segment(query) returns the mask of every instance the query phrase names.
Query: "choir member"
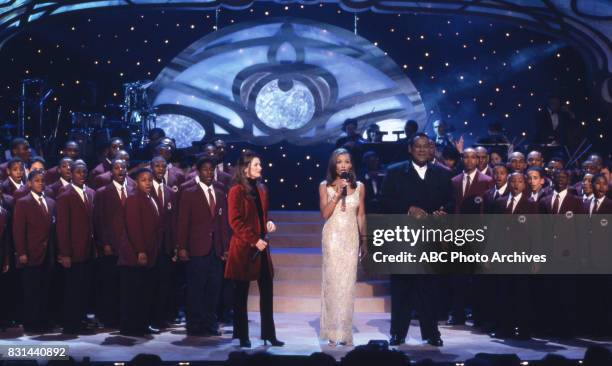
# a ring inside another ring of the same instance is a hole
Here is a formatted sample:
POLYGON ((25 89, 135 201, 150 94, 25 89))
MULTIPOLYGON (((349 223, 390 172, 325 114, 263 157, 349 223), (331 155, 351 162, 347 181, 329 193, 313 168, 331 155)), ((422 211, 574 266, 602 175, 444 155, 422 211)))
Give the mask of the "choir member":
POLYGON ((464 169, 462 173, 452 178, 452 182, 454 195, 454 214, 472 214, 484 212, 484 195, 486 191, 492 188, 495 184, 493 178, 480 172, 478 168, 479 158, 475 149, 471 148, 465 148, 462 154, 462 162, 464 169))
POLYGON ((63 157, 60 161, 57 167, 59 177, 56 181, 51 183, 49 187, 48 187, 51 193, 50 196, 55 199, 68 187, 69 187, 71 182, 72 176, 71 168, 74 163, 73 159, 69 157, 63 157))
POLYGON ((491 168, 489 164, 489 158, 490 160, 489 154, 486 148, 482 146, 477 146, 475 149, 476 153, 478 157, 478 169, 480 173, 486 175, 490 177, 492 177, 492 173, 491 168))
POLYGON ((550 193, 551 189, 547 187, 544 187, 545 181, 544 171, 541 167, 533 166, 528 168, 526 172, 527 178, 527 187, 526 192, 531 200, 535 202, 538 202, 544 197, 550 193))
POLYGON ((235 183, 230 189, 228 196, 228 216, 232 234, 227 262, 224 277, 235 280, 234 312, 234 321, 233 338, 239 339, 241 347, 250 348, 247 308, 250 281, 257 280, 260 295, 261 337, 265 343, 269 341, 273 346, 281 346, 285 344, 277 339, 273 317, 273 267, 269 247, 265 238, 267 233, 276 231, 275 224, 268 220, 268 194, 265 186, 261 183, 262 175, 262 165, 259 156, 250 151, 246 151, 241 154, 235 169, 235 183))
POLYGON ((582 200, 583 204, 587 204, 593 199, 594 195, 594 191, 592 181, 594 175, 589 173, 585 173, 583 177, 581 183, 580 181, 581 187, 578 193, 578 197, 582 200))
POLYGON ((491 188, 485 192, 484 198, 485 212, 492 212, 493 206, 494 201, 501 197, 507 196, 509 193, 507 182, 508 173, 508 169, 505 164, 498 164, 493 166, 492 170, 493 172, 493 177, 495 185, 491 188))
MULTIPOLYGON (((45 167, 45 160, 41 157, 35 157, 31 159, 30 172, 35 171, 33 170, 38 170, 46 174, 45 167)), ((30 187, 30 181, 22 185, 18 190, 13 193, 13 199, 17 200, 29 194, 31 190, 30 187)), ((48 188, 45 183, 44 194, 45 194, 53 199, 53 193, 50 188, 48 188)), ((27 178, 24 174, 24 179, 27 178)))
POLYGON ((106 148, 105 159, 93 169, 89 175, 89 182, 92 183, 95 177, 100 174, 110 171, 111 165, 111 160, 115 155, 116 152, 124 148, 124 144, 122 138, 115 137, 110 140, 109 144, 106 148))
POLYGON ((216 318, 216 314, 223 277, 223 261, 226 257, 229 243, 227 219, 227 202, 223 191, 213 186, 215 165, 214 160, 204 156, 197 161, 196 168, 198 172, 199 182, 186 189, 181 195, 180 209, 178 221, 178 236, 179 258, 186 262, 187 296, 187 330, 188 334, 201 336, 220 335, 216 318))
POLYGON ((14 196, 15 192, 24 186, 23 182, 25 171, 24 166, 24 162, 19 158, 12 158, 6 165, 6 169, 7 177, 5 181, 0 185, 2 193, 12 196, 14 196))
POLYGON ((97 290, 96 295, 96 312, 98 319, 108 328, 116 328, 119 324, 119 269, 117 265, 118 257, 121 246, 127 239, 127 235, 125 226, 124 205, 133 188, 127 184, 127 165, 125 161, 120 159, 114 159, 111 164, 112 182, 100 188, 96 192, 94 200, 94 225, 96 244, 98 253, 96 277, 97 290))
POLYGON ((23 319, 24 331, 37 333, 50 330, 48 307, 48 302, 50 295, 50 280, 52 276, 52 268, 55 261, 54 254, 54 245, 53 230, 55 219, 55 201, 44 195, 45 182, 43 170, 31 170, 28 179, 31 191, 25 196, 16 201, 12 226, 17 268, 21 268, 21 276, 24 296, 23 319))
POLYGON ((544 168, 544 161, 542 153, 538 151, 534 150, 530 152, 529 152, 527 156, 527 168, 534 167, 544 168))
POLYGON ((227 155, 227 149, 225 141, 217 137, 213 142, 217 150, 217 165, 216 170, 219 171, 233 175, 233 167, 229 163, 225 162, 227 155))
MULTIPOLYGON (((13 197, 0 192, 0 290, 3 293, 18 293, 18 288, 17 284, 18 280, 17 274, 14 268, 14 247, 12 237, 12 217, 14 202, 13 197)), ((17 296, 5 296, 0 303, 0 330, 13 326, 15 319, 15 313, 16 305, 18 301, 17 296)))
POLYGON ((527 167, 527 165, 525 161, 525 156, 521 152, 515 151, 509 155, 508 160, 508 166, 511 173, 515 172, 524 173, 524 172, 527 167))
POLYGON ((152 159, 150 165, 153 175, 153 188, 150 195, 155 199, 159 210, 163 227, 163 237, 155 268, 157 278, 154 289, 153 314, 153 325, 157 328, 168 328, 168 320, 173 320, 177 314, 175 302, 172 300, 175 294, 173 287, 175 282, 176 258, 176 232, 177 208, 176 199, 177 195, 171 187, 166 183, 167 171, 167 163, 163 156, 157 156, 152 159))
POLYGON ((120 331, 122 335, 141 337, 147 334, 158 334, 159 330, 151 326, 150 310, 155 276, 154 267, 157 261, 163 236, 163 226, 161 220, 160 208, 151 194, 153 186, 153 174, 149 168, 140 168, 135 172, 136 182, 136 190, 125 200, 125 214, 127 234, 127 239, 121 243, 118 262, 121 275, 121 300, 120 331))
POLYGON ((45 177, 47 186, 57 182, 61 176, 61 163, 64 158, 68 158, 74 161, 78 159, 80 154, 80 149, 77 141, 70 140, 65 143, 64 147, 61 152, 62 158, 57 166, 52 167, 46 171, 45 177))
POLYGON ((588 209, 586 210, 590 216, 594 214, 612 214, 612 199, 608 198, 607 196, 609 189, 609 184, 608 180, 606 176, 600 173, 595 175, 592 179, 592 183, 594 194, 594 199, 588 203, 588 209))
MULTIPOLYGON (((92 188, 95 189, 108 185, 112 180, 112 171, 108 171, 101 174, 99 174, 93 179, 92 188)), ((117 159, 121 160, 125 163, 128 170, 129 175, 130 160, 130 156, 128 152, 124 150, 117 150, 113 156, 113 160, 117 159)), ((135 182, 128 175, 126 179, 128 185, 133 189, 135 185, 135 182)))
POLYGON ((173 149, 171 145, 165 144, 159 144, 156 148, 156 154, 162 157, 166 160, 166 172, 163 178, 164 178, 166 185, 171 188, 175 192, 177 192, 179 188, 185 181, 185 176, 182 170, 171 163, 173 149))
POLYGON ((373 151, 368 151, 363 155, 364 173, 359 180, 363 183, 365 190, 365 205, 367 213, 379 213, 381 208, 380 202, 382 195, 382 184, 384 177, 384 171, 381 165, 379 156, 373 151))
MULTIPOLYGON (((425 134, 417 133, 410 142, 409 149, 412 160, 398 163, 389 167, 383 184, 383 206, 388 214, 407 214, 414 217, 421 217, 428 214, 441 215, 448 209, 452 199, 452 186, 450 172, 430 162, 431 156, 430 140, 425 134)), ((422 339, 434 346, 442 346, 443 344, 437 325, 432 292, 433 281, 431 276, 399 275, 391 275, 391 335, 390 344, 396 346, 400 345, 405 342, 412 314, 412 308, 416 306, 418 313, 422 339)))
POLYGON ((63 332, 67 334, 88 334, 92 331, 86 327, 84 321, 86 317, 86 307, 90 298, 91 284, 92 261, 95 255, 95 246, 93 238, 93 203, 95 192, 84 184, 87 180, 88 170, 86 164, 78 161, 72 166, 72 182, 57 199, 57 222, 56 226, 58 250, 58 260, 64 269, 63 332))
MULTIPOLYGON (((30 162, 31 156, 31 152, 29 143, 26 139, 18 137, 11 141, 11 158, 19 158, 23 163, 26 175, 28 172, 28 165, 30 162)), ((9 175, 7 170, 10 163, 10 159, 9 161, 4 163, 0 164, 0 181, 4 181, 9 175)))

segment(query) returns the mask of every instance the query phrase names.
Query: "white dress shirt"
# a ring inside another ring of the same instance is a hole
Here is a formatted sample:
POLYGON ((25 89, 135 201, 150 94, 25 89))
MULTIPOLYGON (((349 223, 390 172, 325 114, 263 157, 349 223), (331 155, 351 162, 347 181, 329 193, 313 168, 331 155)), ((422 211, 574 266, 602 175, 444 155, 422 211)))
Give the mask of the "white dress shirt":
POLYGON ((508 206, 513 199, 515 199, 514 200, 511 212, 513 213, 516 207, 522 196, 522 193, 517 194, 519 195, 513 196, 511 193, 508 197, 508 199, 506 203, 506 207, 508 207, 508 206))
POLYGON ((202 182, 200 181, 198 181, 198 183, 202 190, 204 191, 207 202, 209 205, 210 207, 210 200, 209 189, 211 189, 212 195, 215 202, 216 203, 217 201, 214 188, 213 185, 208 186, 202 182))
POLYGON ((468 175, 470 179, 470 183, 471 185, 474 181, 474 179, 477 170, 476 169, 470 173, 463 172, 463 176, 462 191, 464 195, 466 193, 467 179, 468 175))
POLYGON ((126 196, 127 198, 127 177, 123 185, 120 184, 114 180, 112 180, 114 186, 117 192, 120 199, 121 199, 121 191, 123 187, 126 196))
POLYGON ((60 180, 62 187, 64 187, 70 184, 71 183, 65 180, 61 177, 60 176, 60 180))
POLYGON ((71 184, 74 189, 78 194, 83 201, 84 203, 85 201, 84 192, 85 186, 84 184, 83 189, 79 187, 74 184, 71 184))
POLYGON ((554 191, 553 190, 553 194, 551 202, 551 209, 553 208, 556 197, 559 196, 559 204, 558 209, 560 210, 562 206, 563 201, 567 194, 567 189, 564 190, 560 192, 554 191))
POLYGON ((42 197, 42 205, 46 206, 45 207, 46 212, 49 212, 48 206, 45 199, 44 194, 39 195, 37 194, 33 191, 31 191, 31 193, 35 200, 40 206, 41 204, 40 198, 42 197))
POLYGON ((602 196, 601 198, 591 200, 589 211, 589 215, 592 215, 594 211, 595 213, 597 210, 601 205, 604 200, 605 200, 606 196, 602 196))
POLYGON ((426 173, 427 169, 427 164, 426 164, 421 167, 416 164, 413 161, 412 164, 417 173, 422 180, 426 179, 425 178, 426 173))
POLYGON ((498 189, 496 187, 495 192, 497 193, 498 197, 503 196, 505 193, 507 188, 507 184, 506 182, 503 186, 498 189))
POLYGON ((21 182, 17 183, 11 178, 13 177, 8 177, 10 181, 15 187, 17 190, 21 188, 23 185, 23 183, 21 182))

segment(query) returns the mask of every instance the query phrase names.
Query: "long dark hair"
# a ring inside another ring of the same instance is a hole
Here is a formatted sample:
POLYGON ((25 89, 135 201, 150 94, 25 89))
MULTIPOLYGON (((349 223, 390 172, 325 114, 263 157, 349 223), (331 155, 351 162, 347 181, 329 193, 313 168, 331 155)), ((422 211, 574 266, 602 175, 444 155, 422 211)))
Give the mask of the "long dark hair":
POLYGON ((330 186, 338 177, 336 170, 336 161, 338 156, 343 155, 348 155, 351 162, 351 170, 348 172, 349 176, 348 182, 352 189, 355 189, 357 186, 356 182, 357 182, 352 156, 348 150, 344 148, 339 148, 334 150, 329 159, 327 172, 326 179, 327 186, 330 186))
MULTIPOLYGON (((241 154, 237 161, 236 166, 234 170, 233 183, 235 185, 237 184, 242 186, 246 190, 249 195, 253 196, 256 194, 252 190, 252 188, 244 171, 249 167, 251 163, 254 158, 259 158, 261 162, 261 157, 253 151, 249 150, 244 150, 241 154)), ((260 177, 257 181, 257 186, 262 185, 260 177)))

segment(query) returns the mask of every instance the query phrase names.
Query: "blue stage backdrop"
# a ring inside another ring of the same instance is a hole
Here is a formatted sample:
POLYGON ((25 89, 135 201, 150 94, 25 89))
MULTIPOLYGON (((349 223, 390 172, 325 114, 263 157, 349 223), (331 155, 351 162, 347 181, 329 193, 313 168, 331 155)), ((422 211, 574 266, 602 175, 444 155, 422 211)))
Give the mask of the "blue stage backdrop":
POLYGON ((385 131, 399 131, 406 119, 415 119, 423 132, 432 133, 431 122, 439 118, 449 123, 454 137, 464 136, 467 146, 485 133, 489 122, 500 121, 511 140, 529 142, 534 130, 534 115, 552 92, 561 96, 564 104, 576 114, 580 124, 574 136, 578 142, 588 136, 595 151, 607 152, 610 140, 608 122, 600 105, 592 100, 586 66, 578 52, 563 41, 517 25, 475 16, 355 13, 343 10, 336 4, 277 4, 256 2, 246 10, 172 11, 149 8, 98 9, 64 14, 39 21, 7 41, 0 50, 0 121, 16 123, 20 79, 41 77, 53 92, 46 102, 43 115, 45 134, 50 134, 59 119, 59 145, 71 128, 69 111, 103 113, 108 121, 118 120, 117 105, 123 101, 122 83, 151 79, 151 99, 158 108, 158 124, 184 148, 193 142, 221 137, 232 146, 230 158, 234 159, 242 148, 251 147, 262 153, 274 209, 317 209, 317 184, 324 178, 327 160, 345 118, 358 118, 361 129, 378 122, 385 131))

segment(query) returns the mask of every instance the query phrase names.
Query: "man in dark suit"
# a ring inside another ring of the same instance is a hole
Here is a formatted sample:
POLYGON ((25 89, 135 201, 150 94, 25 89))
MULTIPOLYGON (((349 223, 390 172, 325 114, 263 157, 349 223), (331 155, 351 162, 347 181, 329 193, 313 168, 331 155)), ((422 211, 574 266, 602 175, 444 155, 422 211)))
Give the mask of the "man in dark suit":
POLYGON ((538 112, 535 117, 536 131, 534 140, 536 143, 545 144, 556 143, 562 145, 567 145, 569 139, 568 132, 575 119, 575 117, 568 108, 562 106, 560 98, 557 96, 549 96, 547 107, 538 112))
MULTIPOLYGON (((496 312, 496 323, 493 331, 490 335, 497 338, 507 338, 530 339, 531 310, 530 279, 526 274, 496 276, 496 290, 493 294, 496 312)), ((513 251, 531 253, 537 253, 541 238, 537 233, 537 217, 531 216, 523 222, 515 219, 504 219, 502 231, 496 237, 495 248, 503 249, 504 253, 513 251)), ((530 199, 526 191, 525 177, 522 173, 514 172, 508 177, 509 193, 506 197, 499 197, 493 204, 493 212, 497 214, 512 215, 534 215, 538 213, 538 204, 530 199)), ((499 273, 513 272, 518 270, 518 266, 523 266, 522 272, 532 272, 536 269, 529 264, 511 263, 509 268, 502 264, 497 269, 499 273)))
MULTIPOLYGON (((383 184, 382 200, 385 213, 393 214, 406 214, 418 218, 427 215, 441 215, 448 210, 452 199, 452 189, 450 173, 442 168, 428 162, 430 158, 430 140, 425 134, 419 133, 414 136, 409 146, 412 160, 398 163, 389 167, 383 184)), ((415 303, 422 304, 418 308, 419 319, 422 338, 432 345, 437 346, 443 345, 438 328, 432 300, 432 279, 426 276, 412 275, 391 275, 391 282, 391 344, 396 346, 404 343, 410 322, 412 309, 415 303)))
POLYGON ((115 155, 116 152, 124 148, 124 144, 122 139, 117 137, 113 137, 106 148, 105 159, 92 170, 89 175, 89 181, 91 185, 97 175, 110 171, 111 165, 111 160, 115 155))
POLYGON ((486 213, 492 212, 494 202, 500 197, 506 197, 509 193, 507 181, 508 175, 508 167, 504 164, 498 164, 492 167, 493 177, 495 185, 484 193, 484 209, 486 213))
POLYGON ((55 221, 55 202, 43 194, 45 185, 44 180, 44 172, 40 170, 33 170, 29 175, 28 179, 31 190, 28 194, 17 201, 15 206, 13 222, 13 235, 17 267, 22 269, 21 274, 24 297, 23 322, 25 331, 37 333, 50 330, 48 311, 48 302, 50 295, 50 281, 52 274, 52 268, 55 261, 54 254, 54 244, 53 229, 55 221))
MULTIPOLYGON (((26 139, 18 137, 12 140, 11 145, 11 158, 19 158, 23 163, 26 170, 26 175, 28 172, 29 165, 31 158, 31 152, 29 143, 26 139)), ((0 164, 0 181, 4 181, 8 176, 7 170, 10 161, 0 164)))
POLYGON ((229 230, 227 218, 227 202, 223 191, 213 186, 213 178, 216 165, 212 159, 205 157, 198 160, 196 167, 199 173, 199 183, 188 188, 181 194, 180 210, 178 221, 178 238, 179 258, 183 261, 188 261, 186 269, 187 287, 187 332, 192 335, 209 336, 220 336, 216 316, 223 275, 223 261, 226 257, 229 243, 229 230))
POLYGON ((157 205, 160 209, 161 220, 163 227, 163 236, 159 254, 155 268, 157 278, 154 290, 153 323, 155 327, 160 329, 167 328, 169 321, 174 320, 178 312, 174 298, 176 292, 174 288, 175 281, 176 253, 176 226, 177 214, 176 193, 166 183, 165 177, 167 176, 167 161, 161 156, 157 156, 152 159, 150 164, 153 175, 153 187, 150 195, 156 200, 157 205))
POLYGON ((80 150, 79 146, 77 142, 72 140, 70 140, 65 143, 63 150, 62 149, 61 153, 63 157, 57 166, 52 167, 46 171, 45 177, 47 186, 57 182, 61 176, 61 163, 64 158, 68 158, 74 161, 79 158, 80 150))
POLYGON ((147 168, 140 168, 135 173, 137 188, 127 199, 125 205, 125 211, 127 234, 128 240, 124 241, 120 249, 118 263, 121 273, 121 306, 120 333, 123 335, 141 337, 147 334, 158 334, 159 330, 151 326, 151 317, 150 313, 155 274, 154 269, 160 249, 163 236, 163 226, 161 220, 160 209, 151 194, 152 188, 152 171, 147 168))
POLYGON ((7 164, 6 170, 7 172, 7 177, 5 181, 0 185, 2 193, 12 196, 21 188, 25 185, 23 181, 24 175, 25 174, 24 165, 23 161, 19 158, 12 158, 7 164))
POLYGON ((90 298, 91 285, 92 261, 95 255, 95 247, 93 237, 93 202, 95 193, 92 189, 85 186, 88 171, 86 164, 78 161, 72 166, 72 183, 57 199, 57 222, 58 260, 64 269, 63 332, 67 334, 90 334, 91 330, 87 328, 83 322, 86 317, 86 307, 90 298))
POLYGON ((50 196, 55 199, 68 187, 70 186, 72 174, 71 172, 71 168, 75 161, 68 157, 65 157, 60 160, 58 167, 59 178, 54 182, 51 183, 48 187, 51 192, 50 196))
POLYGON ((98 252, 96 278, 96 313, 99 320, 108 328, 116 328, 119 324, 119 271, 117 264, 119 250, 123 242, 128 239, 125 226, 124 205, 127 198, 132 192, 132 187, 127 184, 127 167, 126 162, 120 159, 114 159, 111 165, 112 182, 100 188, 96 192, 94 200, 94 225, 96 244, 98 252))
POLYGON ((477 146, 475 149, 476 153, 478 157, 478 166, 477 168, 481 174, 488 175, 486 176, 492 177, 492 171, 489 162, 490 159, 489 154, 486 148, 482 146, 477 146))
MULTIPOLYGON (((211 143, 207 143, 204 148, 204 155, 212 159, 216 167, 214 173, 214 181, 222 184, 225 188, 225 194, 229 189, 231 184, 232 178, 230 174, 223 171, 218 168, 217 167, 219 161, 218 158, 218 152, 216 146, 211 143)), ((195 167, 187 176, 187 180, 191 180, 200 174, 195 167)))

